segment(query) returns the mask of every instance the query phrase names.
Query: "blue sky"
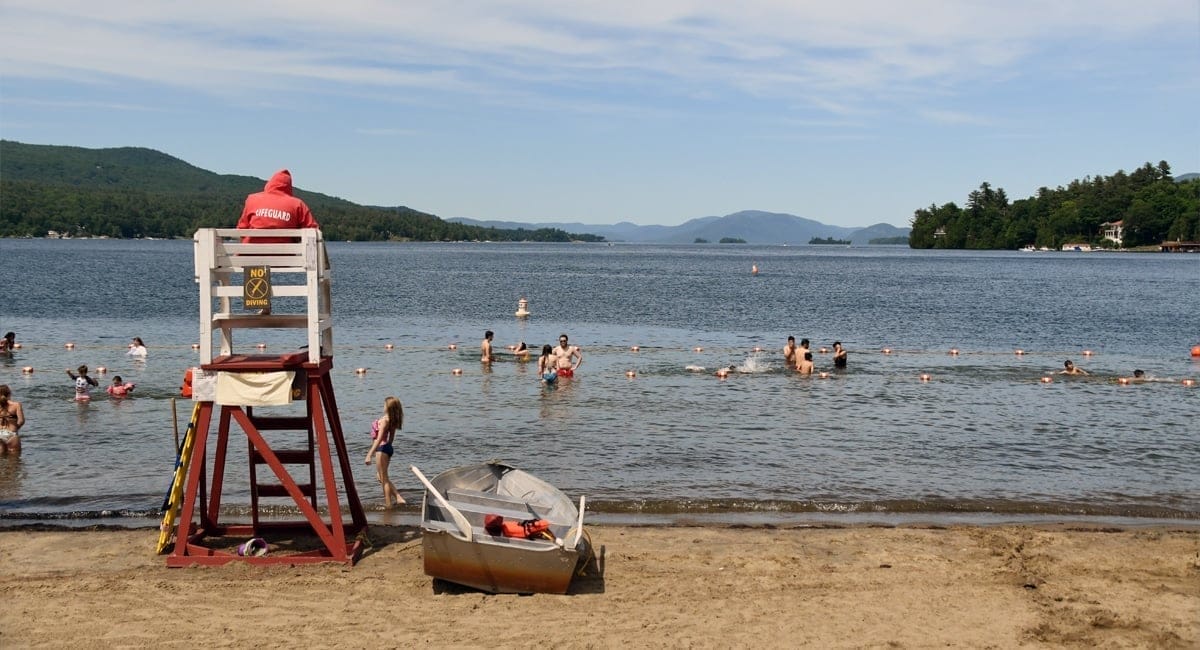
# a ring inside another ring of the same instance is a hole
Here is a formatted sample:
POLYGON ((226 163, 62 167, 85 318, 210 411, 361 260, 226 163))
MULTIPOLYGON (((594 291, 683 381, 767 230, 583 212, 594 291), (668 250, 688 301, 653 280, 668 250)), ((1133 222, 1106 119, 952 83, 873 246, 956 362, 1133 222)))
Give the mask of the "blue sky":
POLYGON ((144 146, 216 172, 266 177, 280 167, 290 168, 299 187, 373 205, 404 205, 441 216, 536 222, 678 224, 692 218, 752 209, 791 213, 835 225, 906 224, 916 208, 957 201, 985 180, 1019 198, 1084 177, 1167 160, 1175 173, 1200 172, 1200 4, 1197 0, 903 1, 754 0, 456 1, 127 2, 0 0, 0 137, 30 143, 93 147, 144 146))

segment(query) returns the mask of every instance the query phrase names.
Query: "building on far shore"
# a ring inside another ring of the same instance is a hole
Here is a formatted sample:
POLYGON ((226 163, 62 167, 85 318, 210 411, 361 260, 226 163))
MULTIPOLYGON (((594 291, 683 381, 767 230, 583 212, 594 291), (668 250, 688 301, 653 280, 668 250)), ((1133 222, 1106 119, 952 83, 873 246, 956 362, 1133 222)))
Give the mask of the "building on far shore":
POLYGON ((1123 220, 1119 220, 1114 222, 1105 222, 1100 225, 1102 235, 1105 240, 1112 241, 1119 247, 1123 245, 1123 220))
POLYGON ((1160 252, 1200 252, 1200 242, 1169 241, 1165 241, 1160 244, 1160 252))

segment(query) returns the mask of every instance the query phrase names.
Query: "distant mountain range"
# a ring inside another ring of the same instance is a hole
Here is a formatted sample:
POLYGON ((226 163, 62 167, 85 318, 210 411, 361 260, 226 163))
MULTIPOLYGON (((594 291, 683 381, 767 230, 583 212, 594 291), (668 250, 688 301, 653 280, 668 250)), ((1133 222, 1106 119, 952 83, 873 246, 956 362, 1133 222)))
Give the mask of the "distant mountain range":
POLYGON ((832 226, 791 214, 746 210, 727 215, 695 218, 677 226, 641 225, 625 222, 609 225, 574 223, 551 223, 535 224, 500 221, 482 221, 465 218, 450 218, 446 221, 467 225, 505 229, 553 228, 571 232, 599 235, 610 241, 637 243, 692 243, 698 240, 716 243, 724 239, 742 240, 752 244, 807 245, 812 238, 849 240, 854 246, 865 246, 873 239, 899 237, 907 237, 910 230, 882 223, 863 228, 832 226))

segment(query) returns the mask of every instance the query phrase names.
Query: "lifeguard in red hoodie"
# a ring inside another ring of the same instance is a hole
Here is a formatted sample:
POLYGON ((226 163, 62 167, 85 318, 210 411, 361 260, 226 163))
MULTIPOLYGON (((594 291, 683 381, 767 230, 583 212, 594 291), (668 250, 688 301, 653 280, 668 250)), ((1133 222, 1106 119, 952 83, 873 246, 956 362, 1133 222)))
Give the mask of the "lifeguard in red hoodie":
MULTIPOLYGON (((262 192, 254 193, 247 196, 242 214, 237 224, 238 229, 285 229, 316 228, 320 227, 306 204, 300 199, 293 196, 292 176, 287 169, 282 169, 274 174, 267 182, 262 192)), ((288 243, 292 239, 284 237, 257 237, 243 241, 252 241, 256 243, 288 243)))

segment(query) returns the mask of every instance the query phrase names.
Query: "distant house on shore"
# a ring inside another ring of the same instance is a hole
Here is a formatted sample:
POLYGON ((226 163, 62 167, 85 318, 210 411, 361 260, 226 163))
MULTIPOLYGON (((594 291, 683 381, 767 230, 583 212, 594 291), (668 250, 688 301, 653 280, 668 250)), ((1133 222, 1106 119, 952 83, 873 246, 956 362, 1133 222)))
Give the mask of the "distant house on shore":
POLYGON ((1114 222, 1105 222, 1100 225, 1102 235, 1105 240, 1112 241, 1118 246, 1123 246, 1123 220, 1119 220, 1114 222))
POLYGON ((939 226, 933 234, 934 238, 937 239, 944 237, 946 235, 946 231, 944 226, 939 226))
POLYGON ((1163 241, 1160 246, 1161 252, 1200 252, 1200 242, 1168 241, 1163 241))

